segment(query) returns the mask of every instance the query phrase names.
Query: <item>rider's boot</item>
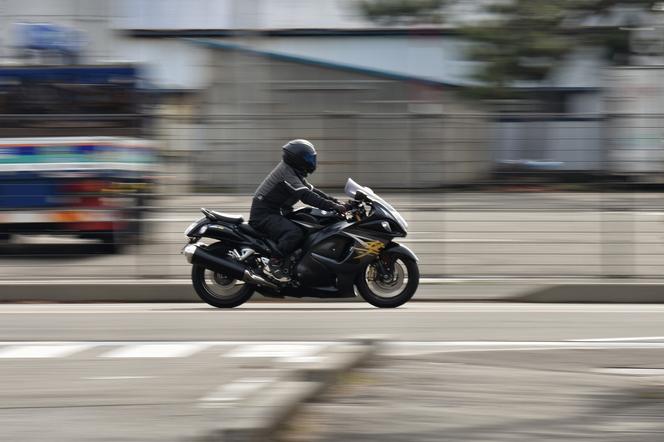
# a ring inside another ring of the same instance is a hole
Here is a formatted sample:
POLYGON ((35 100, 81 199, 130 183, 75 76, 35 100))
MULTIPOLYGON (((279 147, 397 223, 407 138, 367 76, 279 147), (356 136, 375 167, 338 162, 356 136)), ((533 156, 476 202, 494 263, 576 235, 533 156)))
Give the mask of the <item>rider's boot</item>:
POLYGON ((289 282, 291 278, 290 277, 288 269, 288 260, 276 257, 272 257, 264 266, 263 271, 266 275, 275 280, 282 283, 289 282))

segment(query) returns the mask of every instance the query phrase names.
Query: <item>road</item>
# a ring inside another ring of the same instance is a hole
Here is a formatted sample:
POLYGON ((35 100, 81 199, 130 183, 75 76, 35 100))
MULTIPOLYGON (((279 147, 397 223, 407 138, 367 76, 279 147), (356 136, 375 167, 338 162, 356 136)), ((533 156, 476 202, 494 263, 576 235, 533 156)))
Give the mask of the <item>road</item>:
MULTIPOLYGON (((375 394, 389 403, 391 394, 412 395, 412 412, 444 406, 446 399, 442 393, 433 403, 417 402, 421 399, 434 400, 422 392, 423 381, 440 393, 442 384, 455 391, 458 400, 491 392, 493 413, 500 413, 500 394, 509 385, 521 392, 512 398, 513 425, 518 426, 525 409, 517 404, 537 396, 541 375, 520 373, 538 364, 554 371, 568 370, 570 363, 587 367, 629 367, 639 363, 658 372, 664 365, 664 305, 607 305, 426 302, 413 303, 396 310, 381 310, 357 303, 317 303, 283 302, 249 304, 232 311, 217 310, 200 304, 0 304, 0 426, 4 440, 39 441, 172 441, 195 440, 214 428, 240 392, 249 392, 282 375, 290 361, 324 352, 328 346, 351 337, 373 335, 387 339, 375 368, 388 370, 380 375, 398 374, 403 381, 402 389, 381 391, 375 394), (471 382, 473 375, 484 379, 482 391, 461 392, 459 384, 471 382), (503 371, 481 371, 481 366, 499 365, 503 371), (457 372, 462 363, 473 365, 475 371, 457 372), (442 377, 432 376, 432 366, 442 377)), ((572 376, 559 383, 547 381, 548 391, 557 391, 563 383, 569 391, 583 391, 584 385, 597 385, 598 380, 572 376)), ((460 409, 453 419, 475 425, 486 425, 471 408, 460 409)), ((370 421, 349 422, 346 441, 370 429, 370 421)), ((572 395, 556 399, 558 413, 576 407, 578 398, 572 395)), ((349 416, 324 407, 322 421, 329 422, 349 416)), ((426 415, 432 422, 419 421, 413 432, 432 427, 437 418, 426 415)), ((378 440, 441 440, 424 438, 387 438, 378 440)), ((456 440, 464 440, 462 429, 455 429, 456 440)), ((477 440, 486 440, 486 433, 476 431, 477 440)))
POLYGON ((230 311, 216 309, 203 304, 0 304, 0 341, 84 340, 107 341, 142 341, 279 340, 332 340, 361 335, 384 336, 392 340, 412 341, 487 340, 528 340, 551 341, 574 339, 664 335, 664 305, 609 305, 476 303, 414 302, 394 310, 381 310, 364 303, 306 303, 286 301, 273 303, 249 303, 230 311))

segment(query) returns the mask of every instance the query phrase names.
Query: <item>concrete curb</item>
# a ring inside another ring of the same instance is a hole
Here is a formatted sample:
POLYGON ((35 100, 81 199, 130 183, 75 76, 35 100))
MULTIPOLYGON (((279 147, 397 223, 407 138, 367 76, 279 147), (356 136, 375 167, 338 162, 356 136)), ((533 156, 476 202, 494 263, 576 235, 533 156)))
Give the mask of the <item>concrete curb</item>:
MULTIPOLYGON (((163 302, 202 302, 195 292, 190 281, 181 279, 163 280, 78 280, 56 281, 0 281, 0 303, 17 302, 46 302, 65 303, 88 302, 123 302, 140 303, 163 302)), ((447 285, 451 287, 472 281, 468 280, 437 278, 430 278, 422 281, 423 287, 434 287, 440 285, 447 285)), ((363 301, 359 298, 327 299, 305 298, 307 302, 346 302, 363 301)), ((269 298, 254 294, 250 302, 279 302, 280 298, 269 298)), ((442 298, 428 296, 420 297, 416 295, 412 301, 433 300, 439 300, 442 298)), ((489 298, 480 296, 476 300, 489 298)), ((289 300, 295 300, 298 298, 285 298, 289 300)), ((489 284, 481 281, 477 284, 489 284)))
POLYGON ((646 283, 637 284, 631 283, 615 283, 611 284, 567 284, 544 287, 523 295, 511 297, 507 301, 514 302, 543 303, 641 303, 645 304, 652 303, 664 303, 664 284, 656 283, 652 284, 646 283))
POLYGON ((302 405, 313 400, 334 384, 346 373, 363 363, 374 354, 377 345, 364 342, 340 343, 323 355, 307 360, 286 361, 285 364, 291 372, 291 377, 275 382, 229 412, 225 412, 222 426, 207 436, 204 441, 245 442, 263 442, 274 440, 278 431, 286 426, 291 418, 302 405))
MULTIPOLYGON (((473 302, 477 301, 561 303, 664 303, 664 280, 651 280, 636 282, 617 279, 600 281, 596 280, 566 281, 556 280, 460 279, 432 278, 423 283, 417 294, 410 302, 431 302, 450 301, 473 302)), ((152 280, 145 280, 17 281, 0 281, 0 303, 28 302, 61 303, 108 302, 137 303, 178 303, 201 302, 188 280, 152 280)), ((330 299, 302 298, 307 302, 363 302, 362 298, 330 299)), ((249 302, 283 302, 278 298, 268 298, 255 294, 249 302)), ((297 301, 297 298, 285 298, 287 302, 297 301)))
POLYGON ((296 367, 296 377, 304 381, 322 383, 326 388, 338 381, 339 377, 356 367, 361 365, 374 355, 376 351, 377 344, 373 343, 370 344, 358 342, 357 343, 347 344, 336 346, 333 350, 320 358, 296 367))
POLYGON ((275 383, 266 389, 252 400, 224 414, 225 423, 220 428, 209 435, 205 440, 211 442, 215 441, 232 442, 260 442, 272 440, 276 432, 281 428, 303 403, 308 402, 320 392, 322 385, 316 382, 294 381, 283 380, 275 383))

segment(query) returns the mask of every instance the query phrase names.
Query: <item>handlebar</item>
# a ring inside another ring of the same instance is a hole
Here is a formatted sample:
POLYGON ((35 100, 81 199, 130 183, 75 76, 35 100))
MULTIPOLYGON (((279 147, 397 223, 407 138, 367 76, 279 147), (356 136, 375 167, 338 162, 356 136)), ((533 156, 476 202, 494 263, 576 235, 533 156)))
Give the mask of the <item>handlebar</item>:
POLYGON ((363 209, 363 205, 369 200, 365 201, 356 199, 350 199, 344 205, 349 209, 342 216, 348 219, 357 219, 359 220, 358 216, 365 216, 365 213, 363 209))

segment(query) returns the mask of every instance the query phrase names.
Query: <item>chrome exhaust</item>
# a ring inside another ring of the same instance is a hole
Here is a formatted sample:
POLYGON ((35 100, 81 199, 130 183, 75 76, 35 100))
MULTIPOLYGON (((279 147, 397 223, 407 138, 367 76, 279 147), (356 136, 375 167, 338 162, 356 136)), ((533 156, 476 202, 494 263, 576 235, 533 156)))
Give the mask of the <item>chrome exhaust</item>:
POLYGON ((264 286, 270 288, 274 290, 279 290, 279 286, 267 280, 259 275, 255 274, 248 269, 244 273, 242 280, 248 283, 257 284, 255 285, 264 286))
POLYGON ((223 274, 235 279, 239 279, 248 283, 270 288, 274 290, 279 290, 278 286, 262 277, 253 273, 252 271, 242 264, 228 259, 216 256, 211 254, 196 244, 189 244, 184 248, 183 252, 188 262, 195 265, 199 265, 203 267, 223 274))

